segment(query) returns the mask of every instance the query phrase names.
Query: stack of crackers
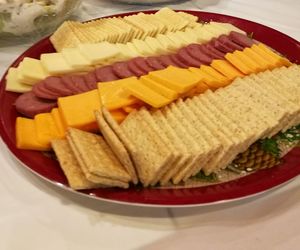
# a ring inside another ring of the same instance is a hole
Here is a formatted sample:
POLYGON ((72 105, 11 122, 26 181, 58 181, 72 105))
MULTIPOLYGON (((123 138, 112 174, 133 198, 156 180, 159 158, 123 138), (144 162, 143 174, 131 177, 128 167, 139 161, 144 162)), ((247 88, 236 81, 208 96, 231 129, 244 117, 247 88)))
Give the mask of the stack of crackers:
POLYGON ((64 48, 72 48, 77 46, 82 43, 95 43, 105 41, 113 43, 126 43, 131 41, 134 39, 144 39, 149 36, 154 37, 158 34, 163 34, 176 31, 183 30, 188 27, 191 28, 197 24, 197 17, 183 12, 176 12, 168 8, 162 8, 154 14, 147 14, 141 13, 123 17, 104 18, 84 23, 73 21, 66 21, 58 28, 50 38, 50 40, 57 51, 60 51, 64 48))
POLYGON ((89 133, 74 129, 69 129, 66 140, 56 140, 51 143, 72 188, 78 189, 102 186, 113 186, 127 188, 129 182, 136 183, 141 182, 144 187, 153 186, 158 184, 165 185, 169 183, 178 184, 184 182, 202 170, 205 174, 216 173, 225 168, 235 159, 237 155, 245 151, 257 140, 270 137, 293 126, 300 124, 300 70, 299 66, 294 65, 288 68, 284 67, 235 80, 231 85, 214 91, 208 90, 203 94, 184 100, 180 99, 173 103, 161 109, 151 110, 144 108, 131 112, 128 116, 120 125, 115 122, 109 112, 104 108, 95 112, 102 136, 89 133))

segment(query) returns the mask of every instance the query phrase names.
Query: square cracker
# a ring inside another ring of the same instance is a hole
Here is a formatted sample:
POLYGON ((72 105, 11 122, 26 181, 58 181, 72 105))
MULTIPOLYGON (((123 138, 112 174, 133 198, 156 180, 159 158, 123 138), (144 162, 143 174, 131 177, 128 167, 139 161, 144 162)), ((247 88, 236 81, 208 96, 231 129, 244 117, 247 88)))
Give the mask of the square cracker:
POLYGON ((132 111, 122 123, 120 127, 125 132, 132 143, 136 145, 139 150, 139 158, 137 159, 137 163, 140 169, 140 178, 144 186, 148 186, 154 182, 156 176, 161 174, 165 170, 166 164, 170 162, 173 157, 165 148, 160 139, 149 127, 139 116, 137 111, 132 111))
POLYGON ((67 140, 65 139, 56 139, 51 141, 51 144, 54 151, 57 157, 61 167, 66 177, 71 188, 77 190, 88 189, 93 188, 102 187, 103 185, 92 182, 87 179, 84 174, 71 148, 67 140))
POLYGON ((134 164, 127 150, 123 144, 115 133, 107 123, 108 122, 104 119, 102 111, 98 110, 99 111, 95 111, 95 116, 99 127, 101 132, 109 146, 110 146, 112 150, 126 169, 131 177, 133 183, 136 184, 138 183, 138 180, 134 164))
POLYGON ((86 167, 87 171, 92 174, 103 178, 107 178, 123 182, 128 182, 131 180, 130 176, 121 164, 112 151, 101 136, 91 133, 83 131, 73 128, 69 128, 67 132, 67 138, 71 145, 73 145, 76 151, 75 156, 77 152, 80 156, 82 161, 86 167))

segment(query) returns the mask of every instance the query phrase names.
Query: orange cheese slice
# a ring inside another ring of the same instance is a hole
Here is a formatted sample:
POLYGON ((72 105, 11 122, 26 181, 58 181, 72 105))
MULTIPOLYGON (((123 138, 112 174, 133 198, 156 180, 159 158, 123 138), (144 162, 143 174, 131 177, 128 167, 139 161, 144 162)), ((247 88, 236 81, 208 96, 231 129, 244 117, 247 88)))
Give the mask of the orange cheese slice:
POLYGON ((226 60, 227 60, 238 69, 243 73, 247 75, 253 73, 253 69, 252 69, 239 57, 234 54, 230 53, 227 53, 225 56, 226 60))
POLYGON ((186 93, 187 92, 191 89, 195 87, 201 80, 198 76, 186 69, 179 68, 172 66, 170 66, 165 69, 151 72, 148 74, 149 78, 166 87, 175 91, 180 94, 186 93))
POLYGON ((95 118, 94 111, 100 109, 101 104, 100 103, 100 99, 99 94, 97 89, 80 94, 64 97, 58 98, 58 107, 63 121, 66 127, 72 127, 80 129, 87 131, 98 131, 98 127, 95 118))
POLYGON ((63 138, 65 135, 66 128, 62 120, 61 115, 58 108, 54 108, 51 110, 51 114, 56 126, 59 136, 59 138, 63 138))
POLYGON ((233 80, 238 77, 242 77, 245 75, 241 72, 235 67, 230 63, 228 62, 229 61, 216 59, 212 61, 211 66, 216 70, 221 73, 225 76, 232 81, 233 80))
POLYGON ((44 145, 49 145, 47 146, 51 147, 50 143, 52 139, 59 138, 60 138, 59 132, 55 124, 55 122, 51 114, 49 113, 39 113, 41 114, 37 114, 34 118, 36 133, 38 142, 44 145))
POLYGON ((143 84, 145 85, 154 91, 158 92, 160 94, 169 99, 176 100, 174 99, 178 98, 178 93, 175 91, 163 85, 158 83, 150 78, 151 77, 147 76, 148 75, 140 77, 141 84, 143 84))
POLYGON ((39 142, 37 139, 36 129, 34 120, 32 119, 25 118, 21 117, 17 117, 16 122, 16 144, 17 148, 21 149, 34 150, 45 151, 50 150, 49 144, 48 143, 44 144, 39 142))
POLYGON ((159 108, 168 104, 173 101, 172 100, 165 97, 154 91, 145 85, 141 84, 139 80, 135 78, 131 78, 131 82, 130 82, 123 86, 130 92, 130 94, 144 102, 155 108, 159 108))
POLYGON ((219 88, 225 86, 225 84, 221 82, 217 79, 212 76, 205 71, 201 69, 198 68, 190 67, 189 70, 194 73, 203 80, 203 82, 210 88, 208 89, 215 90, 219 88))
MULTIPOLYGON (((113 110, 125 107, 136 103, 140 101, 128 92, 124 86, 131 82, 131 78, 126 78, 124 79, 115 81, 107 82, 102 82, 98 84, 98 88, 101 100, 102 105, 106 107, 109 110, 113 110)), ((137 77, 132 77, 135 78, 137 77)))
POLYGON ((264 67, 260 67, 260 65, 254 61, 243 52, 241 51, 235 51, 234 53, 233 51, 233 55, 240 59, 248 68, 250 68, 252 73, 258 73, 265 70, 264 67))

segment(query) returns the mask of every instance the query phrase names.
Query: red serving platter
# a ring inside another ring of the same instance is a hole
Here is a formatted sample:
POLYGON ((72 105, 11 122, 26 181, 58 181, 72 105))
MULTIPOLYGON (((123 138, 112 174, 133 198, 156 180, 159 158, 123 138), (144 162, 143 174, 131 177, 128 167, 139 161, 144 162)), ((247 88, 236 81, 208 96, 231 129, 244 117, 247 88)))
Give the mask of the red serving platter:
MULTIPOLYGON (((126 190, 115 188, 97 189, 81 191, 73 191, 76 193, 101 200, 135 205, 154 206, 176 206, 180 207, 205 205, 231 201, 252 196, 280 186, 285 183, 291 180, 300 174, 300 148, 296 148, 285 156, 282 164, 271 169, 263 170, 230 182, 203 187, 195 188, 167 189, 142 188, 132 187, 126 190)), ((17 149, 15 145, 15 121, 18 114, 15 109, 14 104, 18 94, 5 91, 5 74, 1 81, 0 90, 0 133, 7 146, 15 157, 28 169, 42 178, 62 188, 72 191, 69 187, 66 179, 57 161, 37 151, 23 150, 17 149)), ((268 45, 284 55, 293 62, 300 63, 300 43, 288 36, 273 29, 257 23, 239 18, 225 15, 195 11, 185 11, 191 14, 198 16, 201 21, 210 21, 229 22, 249 33, 253 33, 254 38, 268 45)), ((16 67, 26 55, 28 57, 39 58, 40 54, 55 51, 48 38, 45 38, 34 45, 21 55, 11 66, 16 67)), ((124 16, 135 13, 124 13, 117 16, 124 16)), ((145 13, 152 13, 155 11, 145 11, 145 13)))

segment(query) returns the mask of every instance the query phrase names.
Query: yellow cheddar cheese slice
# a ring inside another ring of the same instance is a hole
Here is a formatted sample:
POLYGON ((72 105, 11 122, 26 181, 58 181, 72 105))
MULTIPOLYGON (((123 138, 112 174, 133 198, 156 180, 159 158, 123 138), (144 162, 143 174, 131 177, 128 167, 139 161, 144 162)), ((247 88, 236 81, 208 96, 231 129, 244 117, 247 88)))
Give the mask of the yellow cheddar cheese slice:
POLYGON ((254 44, 253 46, 252 44, 251 50, 252 50, 258 54, 262 57, 266 59, 271 65, 272 63, 273 68, 277 67, 281 67, 282 65, 282 64, 278 58, 275 58, 268 53, 263 49, 261 48, 263 47, 256 45, 258 44, 254 44))
POLYGON ((222 60, 216 59, 212 61, 211 66, 219 72, 225 76, 232 81, 233 80, 238 77, 242 77, 245 75, 241 72, 235 67, 230 63, 225 60, 222 60))
POLYGON ((99 94, 97 89, 90 91, 84 93, 71 96, 63 97, 58 98, 58 106, 62 119, 64 123, 67 127, 72 127, 80 129, 87 131, 98 131, 98 127, 94 115, 94 111, 100 109, 100 99, 99 94))
POLYGON ((172 100, 167 98, 152 90, 150 88, 143 84, 137 79, 133 77, 132 77, 130 82, 125 85, 124 84, 124 88, 130 92, 130 94, 155 108, 159 108, 168 104, 173 101, 172 100))
POLYGON ((158 83, 163 85, 168 88, 173 90, 180 94, 187 92, 191 89, 195 87, 201 80, 201 78, 186 69, 179 68, 172 66, 170 66, 165 69, 151 72, 148 74, 149 78, 150 78, 158 83))
POLYGON ((147 76, 148 75, 140 77, 140 79, 141 83, 145 85, 154 91, 155 91, 165 97, 169 99, 174 100, 177 98, 178 98, 178 93, 175 91, 163 85, 158 83, 150 78, 151 77, 147 76))
POLYGON ((258 64, 259 64, 259 66, 265 69, 270 69, 270 70, 274 68, 274 64, 273 66, 270 62, 260 55, 253 50, 249 48, 245 48, 243 51, 243 53, 249 57, 258 64))
POLYGON ((51 114, 56 126, 59 136, 59 138, 63 138, 65 137, 65 133, 66 129, 65 125, 62 120, 61 115, 58 108, 54 108, 51 110, 51 114))
POLYGON ((238 57, 235 55, 231 53, 227 53, 225 56, 226 59, 233 65, 243 73, 247 75, 254 73, 252 69, 238 57))
POLYGON ((259 49, 260 48, 268 54, 275 59, 276 59, 280 62, 282 66, 287 66, 287 67, 292 65, 292 63, 287 59, 281 56, 274 52, 266 46, 264 44, 260 43, 258 45, 259 49))
POLYGON ((130 93, 125 89, 126 84, 131 82, 131 78, 126 78, 121 80, 108 82, 102 82, 98 84, 99 95, 100 95, 101 100, 101 104, 107 108, 109 110, 119 109, 120 108, 137 103, 140 101, 136 98, 130 95, 130 93))
POLYGON ((252 73, 258 73, 265 70, 264 69, 263 67, 260 67, 260 65, 254 61, 249 57, 241 51, 237 51, 233 52, 234 57, 235 56, 241 61, 249 68, 250 68, 252 73))
POLYGON ((6 83, 5 90, 19 93, 22 93, 30 91, 32 87, 29 85, 23 84, 18 78, 18 69, 16 68, 11 67, 8 72, 6 78, 6 83))
POLYGON ((210 88, 208 89, 215 90, 219 88, 227 85, 221 82, 217 79, 212 76, 205 71, 201 69, 192 67, 190 67, 189 70, 194 73, 199 77, 200 77, 205 84, 210 88))
POLYGON ((202 65, 201 65, 200 69, 202 70, 213 77, 214 78, 216 79, 225 86, 226 85, 228 85, 231 81, 231 80, 227 78, 227 77, 220 73, 216 70, 210 66, 202 65))
POLYGON ((16 122, 16 144, 17 148, 21 149, 34 150, 45 151, 50 150, 49 144, 44 144, 40 143, 37 139, 36 129, 34 120, 22 117, 17 117, 16 122))
POLYGON ((52 139, 61 138, 60 136, 54 120, 51 114, 52 113, 40 113, 35 116, 34 119, 36 131, 37 139, 38 142, 44 145, 46 145, 50 148, 51 147, 50 143, 52 139))

